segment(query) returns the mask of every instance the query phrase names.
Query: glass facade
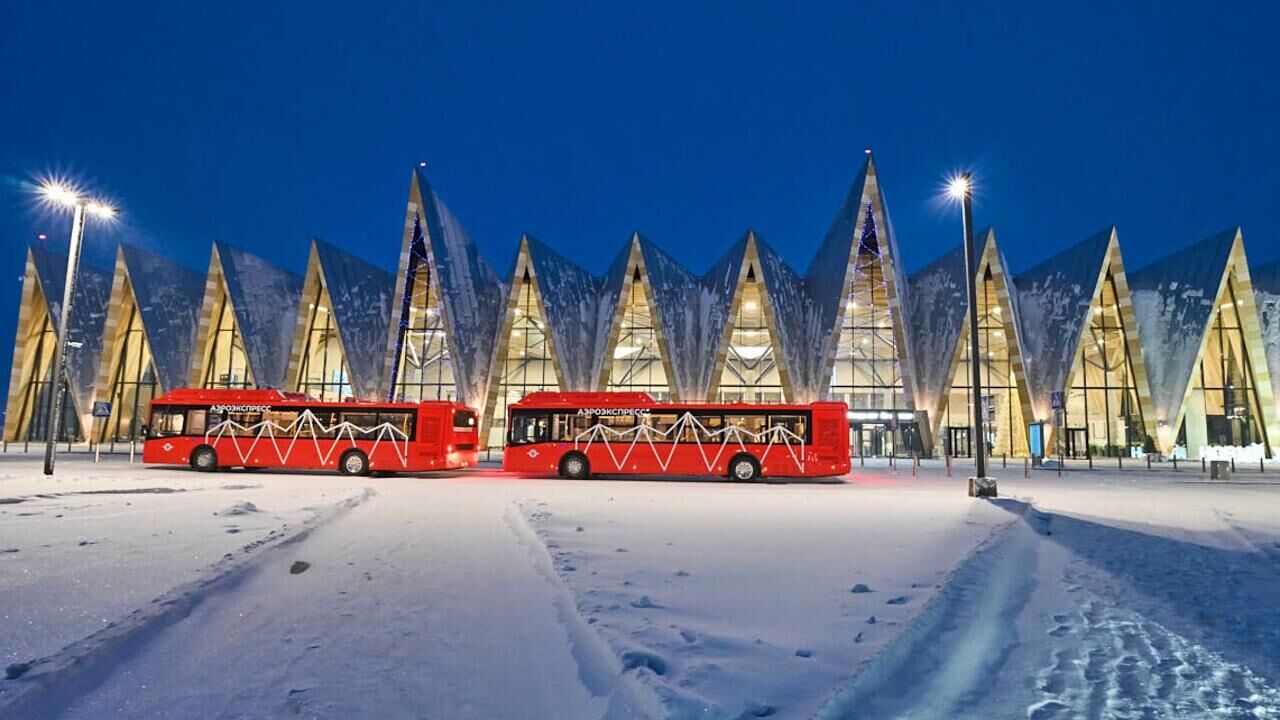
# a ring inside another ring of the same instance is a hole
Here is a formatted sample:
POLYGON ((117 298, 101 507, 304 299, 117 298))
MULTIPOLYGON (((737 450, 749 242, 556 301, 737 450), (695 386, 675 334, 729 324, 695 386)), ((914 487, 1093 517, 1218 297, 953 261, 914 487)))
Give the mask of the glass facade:
POLYGON ((341 343, 329 296, 322 283, 317 283, 317 290, 308 305, 308 322, 301 362, 297 390, 323 401, 340 401, 353 396, 349 371, 341 343))
POLYGON ((443 315, 430 265, 427 258, 420 227, 415 224, 414 236, 405 281, 405 296, 402 312, 397 364, 392 395, 398 401, 418 402, 425 400, 454 400, 457 396, 452 360, 449 352, 443 315))
POLYGON ((527 269, 512 291, 517 295, 504 350, 497 364, 496 383, 496 398, 490 418, 488 437, 488 447, 503 447, 505 434, 507 407, 531 392, 542 390, 560 390, 560 385, 551 350, 551 345, 536 283, 527 269))
POLYGON ((874 456, 907 454, 919 450, 919 433, 913 420, 906 420, 913 409, 905 391, 899 343, 901 318, 892 309, 889 286, 891 270, 881 250, 873 215, 872 203, 867 203, 861 238, 853 261, 854 267, 837 340, 829 397, 848 403, 853 414, 853 446, 855 454, 874 456))
POLYGON ((111 413, 102 429, 101 442, 125 442, 142 439, 144 426, 148 418, 150 402, 161 392, 149 344, 131 288, 126 288, 127 308, 124 314, 125 322, 116 339, 117 352, 112 365, 114 369, 110 382, 109 398, 112 405, 111 413))
POLYGON ((203 379, 203 387, 208 388, 250 388, 254 386, 245 351, 243 341, 229 296, 223 287, 219 292, 212 317, 214 323, 211 329, 208 354, 203 379))
POLYGON ((730 319, 730 337, 724 363, 714 395, 719 402, 784 402, 784 391, 777 357, 774 352, 773 334, 765 314, 762 282, 758 280, 754 266, 749 266, 746 278, 740 289, 741 295, 736 312, 730 319))
POLYGON ((1263 416, 1240 318, 1236 282, 1231 273, 1209 326, 1206 347, 1192 377, 1192 400, 1188 407, 1178 440, 1191 457, 1198 457, 1200 449, 1208 446, 1224 446, 1245 447, 1261 443, 1268 456, 1270 452, 1262 423, 1263 416), (1203 414, 1196 413, 1202 407, 1203 414))
POLYGON ((1071 372, 1072 382, 1065 399, 1061 453, 1069 457, 1104 456, 1132 456, 1135 448, 1139 451, 1155 450, 1147 435, 1128 340, 1130 331, 1120 311, 1114 275, 1109 267, 1101 289, 1090 308, 1079 351, 1071 372))
MULTIPOLYGON (((37 307, 41 308, 39 322, 32 323, 25 339, 26 354, 23 364, 25 371, 21 379, 22 387, 18 408, 17 425, 9 439, 13 441, 42 441, 46 439, 48 419, 52 409, 51 381, 54 371, 53 363, 56 344, 56 333, 50 317, 43 309, 45 305, 43 297, 36 297, 37 307)), ((77 441, 83 439, 75 407, 68 394, 64 396, 63 422, 58 431, 58 440, 77 441)), ((61 392, 68 393, 68 385, 64 379, 61 392)))
POLYGON ((654 398, 662 400, 670 399, 671 392, 663 361, 656 320, 645 283, 636 267, 625 299, 617 341, 614 347, 605 386, 607 391, 638 391, 650 393, 654 398))
MULTIPOLYGON (((1012 345, 992 271, 988 266, 977 289, 978 335, 981 364, 979 368, 983 395, 984 426, 981 435, 985 440, 986 453, 991 457, 1008 456, 1022 457, 1028 454, 1026 424, 1013 366, 1012 345)), ((973 404, 970 357, 970 339, 966 320, 960 335, 958 352, 960 356, 945 400, 940 431, 936 443, 944 453, 957 457, 971 457, 973 452, 972 412, 973 404)))

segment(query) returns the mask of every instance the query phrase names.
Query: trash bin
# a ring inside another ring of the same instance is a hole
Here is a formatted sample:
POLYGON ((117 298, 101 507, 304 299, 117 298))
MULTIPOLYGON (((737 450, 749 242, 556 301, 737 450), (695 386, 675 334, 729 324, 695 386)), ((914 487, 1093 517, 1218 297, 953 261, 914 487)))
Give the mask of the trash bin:
POLYGON ((1212 460, 1210 463, 1210 479, 1215 480, 1229 480, 1231 472, 1231 465, 1230 461, 1222 460, 1212 460))

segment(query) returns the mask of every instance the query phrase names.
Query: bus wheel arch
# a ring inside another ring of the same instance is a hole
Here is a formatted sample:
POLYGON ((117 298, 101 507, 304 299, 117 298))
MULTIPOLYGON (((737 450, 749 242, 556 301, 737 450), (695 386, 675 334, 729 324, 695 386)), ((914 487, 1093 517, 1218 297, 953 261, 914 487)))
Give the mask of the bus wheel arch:
POLYGON ((200 445, 193 450, 190 456, 189 461, 192 468, 198 471, 205 472, 210 472, 218 470, 218 461, 216 449, 209 445, 200 445))
POLYGON ((339 469, 342 474, 349 475, 358 476, 368 475, 370 471, 370 465, 368 457, 363 451, 357 448, 353 448, 343 453, 339 461, 339 469))
POLYGON ((750 482, 758 480, 762 477, 761 468, 758 460, 751 453, 741 452, 731 458, 728 464, 728 477, 732 480, 750 482))
POLYGON ((559 473, 561 477, 572 479, 586 479, 590 477, 591 473, 589 460, 581 451, 573 450, 566 453, 561 459, 559 465, 559 473))

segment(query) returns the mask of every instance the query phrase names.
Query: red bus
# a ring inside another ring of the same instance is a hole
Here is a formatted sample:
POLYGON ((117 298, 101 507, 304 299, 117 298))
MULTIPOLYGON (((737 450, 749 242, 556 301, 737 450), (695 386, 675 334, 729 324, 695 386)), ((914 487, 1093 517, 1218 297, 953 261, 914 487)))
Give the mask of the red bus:
POLYGON ((416 404, 354 401, 320 402, 302 394, 272 390, 238 389, 177 389, 153 400, 143 451, 143 463, 189 466, 205 472, 227 467, 338 470, 347 475, 363 475, 372 472, 414 472, 462 468, 476 465, 478 439, 477 412, 463 405, 446 401, 429 401, 416 404))
POLYGON ((629 474, 714 475, 747 482, 762 477, 815 477, 843 475, 851 470, 847 408, 843 402, 819 402, 808 404, 715 404, 661 403, 641 392, 587 393, 534 392, 510 406, 503 463, 504 470, 532 473, 558 472, 562 477, 585 478, 595 474, 629 474))

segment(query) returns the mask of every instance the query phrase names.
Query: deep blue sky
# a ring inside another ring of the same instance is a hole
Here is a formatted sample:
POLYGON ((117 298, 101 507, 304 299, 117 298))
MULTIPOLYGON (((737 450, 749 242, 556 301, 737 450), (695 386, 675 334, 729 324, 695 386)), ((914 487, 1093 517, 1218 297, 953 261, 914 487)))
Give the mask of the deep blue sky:
MULTIPOLYGON (((871 146, 908 269, 919 267, 958 241, 956 212, 936 200, 944 174, 971 166, 979 177, 978 224, 992 224, 1015 271, 1114 222, 1129 265, 1238 223, 1253 261, 1280 255, 1280 87, 1274 30, 1280 23, 1277 3, 1015 3, 1011 2, 780 4, 754 8, 745 3, 571 3, 534 7, 431 2, 354 4, 317 1, 284 9, 273 3, 4 3, 0 11, 0 259, 10 271, 0 282, 0 347, 9 349, 16 316, 23 247, 39 231, 64 247, 67 222, 38 212, 20 184, 42 171, 61 171, 93 184, 121 204, 126 216, 115 228, 89 227, 86 259, 108 267, 118 237, 163 252, 203 272, 212 239, 224 239, 301 272, 311 236, 326 238, 391 268, 398 250, 410 170, 418 160, 469 232, 501 271, 507 270, 521 231, 530 232, 598 273, 635 228, 700 272, 751 226, 803 270, 871 146)), ((0 353, 0 384, 8 381, 8 349, 0 353)))

